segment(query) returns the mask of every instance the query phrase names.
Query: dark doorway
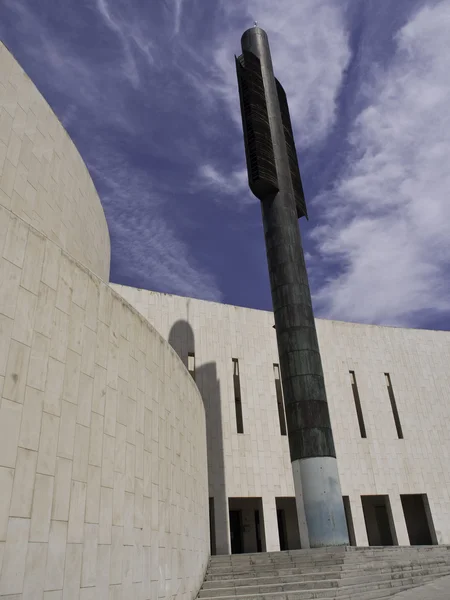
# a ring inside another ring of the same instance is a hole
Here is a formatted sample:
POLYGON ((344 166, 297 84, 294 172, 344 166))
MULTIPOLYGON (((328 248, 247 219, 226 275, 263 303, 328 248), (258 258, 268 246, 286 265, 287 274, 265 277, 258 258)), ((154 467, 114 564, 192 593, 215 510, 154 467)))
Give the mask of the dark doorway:
POLYGON ((388 495, 381 495, 379 496, 361 496, 362 504, 366 527, 369 545, 372 546, 388 546, 397 545, 397 541, 393 521, 388 495))
POLYGON ((280 545, 280 550, 283 551, 288 549, 287 544, 286 522, 285 511, 282 509, 278 509, 277 512, 278 529, 279 533, 280 545))
POLYGON ((277 497, 276 502, 277 516, 280 545, 280 550, 289 550, 301 548, 297 513, 295 497, 277 497))
POLYGON ((266 551, 263 508, 261 498, 250 498, 228 498, 229 505, 230 525, 231 553, 253 553, 266 551))
POLYGON ((243 552, 242 535, 242 518, 240 510, 230 510, 230 523, 231 545, 231 550, 232 554, 239 554, 243 552))
POLYGON ((261 532, 260 523, 260 517, 259 510, 255 510, 255 526, 256 534, 257 552, 262 552, 261 532))
POLYGON ((411 545, 432 545, 437 543, 436 536, 433 524, 426 494, 408 494, 400 496, 409 538, 411 545))
POLYGON ((349 542, 351 546, 356 546, 356 541, 354 528, 352 516, 349 496, 343 496, 343 501, 346 520, 349 538, 349 542))

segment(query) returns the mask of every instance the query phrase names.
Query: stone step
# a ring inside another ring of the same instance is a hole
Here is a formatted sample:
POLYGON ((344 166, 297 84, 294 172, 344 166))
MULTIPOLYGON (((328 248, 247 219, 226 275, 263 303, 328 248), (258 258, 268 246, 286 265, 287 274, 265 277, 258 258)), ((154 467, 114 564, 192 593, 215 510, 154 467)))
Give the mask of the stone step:
POLYGON ((326 580, 313 580, 284 582, 275 582, 260 584, 252 586, 234 586, 219 588, 213 588, 201 589, 198 596, 200 598, 219 598, 244 595, 264 595, 275 592, 289 592, 296 591, 320 589, 337 588, 339 584, 339 579, 330 579, 326 580))
MULTIPOLYGON (((266 582, 263 583, 259 582, 255 585, 245 585, 216 588, 201 588, 198 598, 225 598, 233 596, 250 595, 264 595, 275 592, 291 592, 339 587, 344 590, 350 587, 359 587, 367 585, 376 585, 382 582, 396 581, 399 580, 409 580, 428 577, 436 578, 439 575, 427 569, 415 569, 417 570, 398 573, 378 573, 366 574, 353 577, 347 577, 340 579, 292 581, 266 582)), ((440 576, 446 575, 450 573, 450 568, 447 568, 440 576)))
POLYGON ((421 585, 424 583, 436 580, 440 577, 433 574, 431 575, 422 575, 393 579, 382 580, 374 582, 356 585, 342 586, 338 588, 339 591, 336 597, 340 600, 344 598, 350 598, 353 600, 361 600, 364 594, 372 592, 378 592, 387 596, 395 594, 399 592, 399 588, 408 589, 421 585))
POLYGON ((225 555, 215 555, 210 558, 210 564, 222 563, 231 564, 235 562, 248 561, 263 561, 276 559, 282 557, 292 556, 299 557, 303 556, 309 559, 314 559, 318 557, 336 557, 350 554, 364 556, 374 556, 381 555, 385 556, 397 553, 450 553, 450 546, 435 546, 401 546, 379 547, 347 547, 315 549, 301 549, 263 553, 256 553, 225 555))
MULTIPOLYGON (((341 587, 319 588, 307 590, 293 590, 269 591, 263 590, 259 592, 232 594, 225 596, 220 596, 221 600, 249 600, 251 599, 264 600, 302 600, 327 599, 334 598, 341 600, 345 598, 356 600, 362 600, 365 594, 374 592, 373 598, 376 598, 379 591, 379 597, 397 593, 402 589, 408 589, 426 582, 436 579, 436 575, 427 575, 423 576, 415 576, 396 579, 389 579, 368 583, 341 587)), ((202 600, 216 600, 218 596, 202 596, 202 600)))
POLYGON ((399 560, 369 561, 343 561, 324 563, 306 563, 286 561, 286 562, 269 564, 262 567, 259 565, 242 565, 225 568, 209 568, 206 577, 207 580, 217 580, 221 578, 230 578, 250 576, 256 576, 260 573, 275 575, 293 574, 297 572, 319 572, 322 570, 348 570, 366 568, 373 568, 396 567, 400 568, 411 565, 434 565, 438 566, 443 565, 450 564, 450 557, 434 557, 421 560, 416 557, 412 559, 406 559, 399 556, 399 560))
POLYGON ((269 573, 265 570, 255 576, 247 577, 240 577, 236 578, 231 575, 230 577, 218 579, 205 579, 202 589, 213 589, 219 587, 246 585, 256 585, 260 582, 269 581, 277 582, 290 581, 296 581, 330 579, 339 579, 341 574, 340 570, 335 569, 330 571, 306 572, 301 570, 297 573, 289 575, 284 574, 280 576, 269 573))
POLYGON ((362 581, 366 578, 375 577, 390 573, 395 577, 400 573, 407 573, 420 571, 426 574, 445 574, 450 570, 450 566, 446 564, 441 566, 431 565, 414 565, 406 564, 400 568, 396 565, 379 569, 373 566, 365 567, 361 575, 359 570, 337 570, 313 572, 306 573, 302 572, 288 575, 271 575, 264 571, 256 577, 240 578, 229 578, 217 580, 205 580, 201 590, 212 590, 220 588, 247 586, 258 586, 267 583, 274 583, 278 584, 294 582, 315 581, 349 578, 357 579, 362 581))
POLYGON ((356 553, 341 554, 336 556, 328 555, 319 556, 297 555, 292 554, 288 555, 281 553, 278 555, 257 557, 253 556, 243 557, 229 561, 210 561, 209 566, 210 569, 224 569, 245 566, 263 566, 284 563, 311 564, 325 564, 335 562, 358 562, 395 560, 398 558, 415 558, 419 559, 440 558, 446 558, 450 560, 450 551, 423 552, 407 551, 404 552, 380 553, 370 556, 360 553, 356 553))

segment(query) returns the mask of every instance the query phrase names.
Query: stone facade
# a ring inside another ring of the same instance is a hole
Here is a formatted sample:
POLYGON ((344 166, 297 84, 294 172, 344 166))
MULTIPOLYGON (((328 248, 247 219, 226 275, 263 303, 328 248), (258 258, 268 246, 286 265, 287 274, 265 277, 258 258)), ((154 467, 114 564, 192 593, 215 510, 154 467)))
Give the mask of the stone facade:
POLYGON ((84 600, 172 598, 191 600, 199 588, 207 565, 209 545, 205 411, 197 386, 172 348, 141 315, 108 285, 110 255, 108 230, 100 202, 83 162, 51 110, 6 49, 0 45, 0 535, 0 598, 11 600, 84 600))
MULTIPOLYGON (((398 544, 410 545, 400 498, 400 494, 427 494, 438 543, 450 544, 450 472, 449 467, 450 441, 448 431, 450 412, 449 392, 450 332, 419 330, 364 325, 317 319, 316 321, 343 495, 349 497, 357 545, 367 545, 368 541, 360 495, 388 495, 398 544), (349 371, 355 372, 367 436, 362 439, 358 424, 349 371), (404 439, 398 438, 384 373, 389 373, 401 423, 404 439)), ((273 313, 191 299, 113 285, 115 289, 144 315, 187 361, 187 353, 195 353, 196 380, 208 406, 207 413, 209 477, 210 496, 216 498, 216 519, 219 505, 229 498, 262 498, 267 551, 280 549, 276 510, 276 498, 295 496, 287 438, 280 434, 273 366, 278 360, 273 313), (244 434, 237 434, 233 382, 233 357, 239 361, 244 434)), ((226 508, 216 526, 217 550, 230 551, 228 513, 226 508)))

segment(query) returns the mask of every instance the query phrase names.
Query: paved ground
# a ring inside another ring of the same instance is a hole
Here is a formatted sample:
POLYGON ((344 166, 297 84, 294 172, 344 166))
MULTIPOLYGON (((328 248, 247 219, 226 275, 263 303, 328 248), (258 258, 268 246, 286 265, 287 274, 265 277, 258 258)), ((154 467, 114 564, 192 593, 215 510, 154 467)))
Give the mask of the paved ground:
POLYGON ((400 593, 393 596, 394 600, 450 600, 450 576, 446 576, 438 579, 434 582, 429 583, 400 593))

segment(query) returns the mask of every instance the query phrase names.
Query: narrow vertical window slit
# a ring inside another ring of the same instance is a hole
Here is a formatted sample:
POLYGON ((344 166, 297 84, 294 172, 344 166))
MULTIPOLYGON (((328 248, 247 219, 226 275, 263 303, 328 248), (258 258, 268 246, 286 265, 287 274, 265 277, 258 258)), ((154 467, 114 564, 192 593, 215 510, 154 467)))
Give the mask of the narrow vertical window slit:
POLYGON ((356 379, 354 371, 349 371, 351 379, 351 382, 354 400, 358 421, 360 432, 362 438, 367 438, 366 430, 363 416, 362 411, 358 388, 357 386, 356 379))
POLYGON ((283 397, 279 366, 278 364, 273 364, 274 372, 274 376, 275 382, 278 411, 280 427, 281 435, 287 435, 286 422, 283 397))
POLYGON ((239 366, 238 359, 232 359, 233 365, 233 377, 234 389, 235 405, 236 417, 237 433, 244 434, 243 422, 242 405, 241 400, 240 381, 239 366))
POLYGON ((389 373, 385 373, 386 383, 387 387, 394 419, 398 437, 399 439, 403 439, 403 434, 399 416, 395 398, 393 390, 392 384, 389 373))

